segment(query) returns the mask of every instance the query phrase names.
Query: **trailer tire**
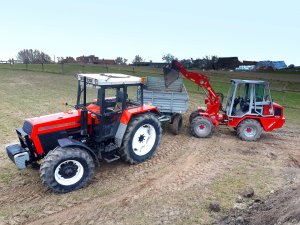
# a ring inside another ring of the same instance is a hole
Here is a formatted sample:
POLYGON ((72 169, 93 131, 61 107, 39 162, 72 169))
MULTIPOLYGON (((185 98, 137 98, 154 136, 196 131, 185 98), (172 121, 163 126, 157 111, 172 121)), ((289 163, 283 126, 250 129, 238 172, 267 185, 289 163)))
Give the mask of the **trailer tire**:
POLYGON ((194 118, 198 117, 199 115, 200 117, 200 111, 198 110, 196 110, 192 112, 189 117, 189 123, 191 124, 194 118))
POLYGON ((197 116, 199 117, 196 117, 192 120, 190 128, 192 135, 198 138, 207 138, 212 136, 213 130, 213 124, 209 118, 201 116, 197 116))
POLYGON ((178 135, 180 132, 181 131, 183 122, 182 123, 183 119, 182 121, 182 115, 178 113, 174 115, 173 120, 171 126, 171 130, 174 135, 178 135))
POLYGON ((246 119, 241 122, 240 123, 237 128, 237 134, 239 138, 245 141, 254 141, 260 138, 262 131, 263 130, 261 125, 257 120, 253 119, 246 119))
POLYGON ((162 132, 161 124, 157 117, 152 113, 146 113, 133 117, 129 123, 125 132, 122 144, 119 150, 119 154, 123 160, 132 164, 137 164, 147 160, 151 158, 155 153, 160 143, 162 132))
POLYGON ((92 156, 86 151, 82 149, 73 147, 57 147, 57 148, 49 152, 41 165, 40 170, 40 176, 43 183, 52 190, 56 192, 64 193, 79 189, 86 185, 92 178, 94 174, 94 170, 95 166, 92 156))

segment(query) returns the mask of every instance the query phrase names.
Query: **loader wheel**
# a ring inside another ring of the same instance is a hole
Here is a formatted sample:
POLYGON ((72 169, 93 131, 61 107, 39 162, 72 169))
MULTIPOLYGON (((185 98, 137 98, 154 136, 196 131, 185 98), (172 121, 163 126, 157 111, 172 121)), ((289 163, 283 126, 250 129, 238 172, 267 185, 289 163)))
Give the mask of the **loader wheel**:
POLYGON ((127 127, 127 129, 124 135, 123 142, 119 151, 120 156, 123 160, 132 164, 137 164, 149 159, 154 155, 158 146, 160 142, 162 132, 161 125, 157 117, 151 113, 146 113, 148 114, 143 114, 132 118, 127 127))
POLYGON ((198 116, 192 120, 190 128, 191 130, 192 135, 198 138, 204 138, 211 137, 213 129, 213 125, 210 119, 206 117, 200 116, 198 116))
POLYGON ((242 140, 249 141, 254 141, 258 139, 261 135, 262 131, 262 127, 258 121, 254 119, 246 119, 239 124, 237 128, 237 134, 242 140))
POLYGON ((189 120, 190 125, 192 123, 193 119, 199 116, 200 116, 200 114, 199 110, 197 110, 193 111, 190 115, 189 120))
POLYGON ((171 125, 171 130, 174 135, 178 135, 180 132, 182 128, 182 115, 178 113, 173 117, 173 121, 171 125))
POLYGON ((44 184, 54 191, 63 193, 68 192, 79 189, 85 185, 90 181, 94 174, 94 169, 95 167, 93 159, 86 151, 79 148, 68 147, 64 148, 58 147, 48 153, 43 162, 40 169, 40 176, 44 184))

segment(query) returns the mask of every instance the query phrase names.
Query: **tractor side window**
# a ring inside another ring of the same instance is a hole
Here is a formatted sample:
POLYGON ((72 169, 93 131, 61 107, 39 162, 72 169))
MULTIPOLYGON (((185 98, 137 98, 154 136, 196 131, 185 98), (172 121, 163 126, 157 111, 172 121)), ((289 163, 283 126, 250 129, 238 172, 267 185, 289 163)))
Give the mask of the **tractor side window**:
POLYGON ((128 88, 127 86, 128 99, 127 104, 127 108, 130 108, 135 107, 139 105, 140 105, 140 90, 139 86, 129 86, 128 88))
POLYGON ((264 101, 265 91, 265 85, 263 84, 255 84, 255 101, 258 102, 262 102, 264 101))

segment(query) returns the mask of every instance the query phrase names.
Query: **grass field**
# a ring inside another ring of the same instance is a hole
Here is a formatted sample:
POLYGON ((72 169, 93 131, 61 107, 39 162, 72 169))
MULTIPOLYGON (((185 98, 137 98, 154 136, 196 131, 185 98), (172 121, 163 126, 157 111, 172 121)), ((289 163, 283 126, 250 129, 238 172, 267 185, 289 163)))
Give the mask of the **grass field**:
MULTIPOLYGON (((172 224, 209 224, 219 219, 220 214, 210 212, 207 208, 207 204, 214 199, 221 203, 222 213, 231 208, 238 193, 246 186, 252 186, 258 196, 265 196, 269 191, 295 180, 295 174, 299 174, 299 168, 292 166, 291 157, 300 159, 299 149, 300 107, 300 74, 262 73, 218 71, 206 71, 216 91, 227 94, 230 78, 261 79, 270 81, 274 101, 285 106, 285 115, 287 122, 283 129, 263 135, 260 141, 253 143, 240 141, 232 131, 220 126, 210 139, 199 139, 191 137, 187 124, 188 112, 184 117, 185 125, 183 133, 175 137, 164 129, 162 142, 156 156, 147 162, 133 166, 120 162, 109 164, 101 163, 101 167, 97 171, 95 177, 89 186, 73 193, 58 195, 47 190, 40 182, 38 171, 32 170, 18 171, 3 152, 4 145, 16 140, 15 128, 21 126, 25 118, 53 113, 70 109, 60 103, 65 102, 75 103, 77 82, 73 75, 83 71, 81 65, 65 65, 64 74, 61 74, 60 65, 46 65, 42 73, 40 65, 28 65, 28 72, 24 65, 0 65, 0 97, 1 101, 0 114, 0 144, 3 148, 0 152, 0 224, 52 224, 155 224, 165 223, 172 224)), ((114 66, 109 67, 85 65, 84 72, 114 72, 146 76, 162 76, 162 70, 157 68, 114 66)), ((184 80, 190 96, 190 107, 189 112, 199 106, 203 106, 203 91, 190 81, 184 80)))

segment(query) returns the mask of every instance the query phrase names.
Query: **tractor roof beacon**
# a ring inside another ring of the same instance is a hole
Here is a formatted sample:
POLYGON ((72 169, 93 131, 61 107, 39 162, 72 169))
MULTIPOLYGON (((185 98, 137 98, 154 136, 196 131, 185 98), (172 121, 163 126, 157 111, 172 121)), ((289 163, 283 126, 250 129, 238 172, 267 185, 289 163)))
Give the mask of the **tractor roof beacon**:
POLYGON ((26 119, 22 128, 17 128, 16 130, 20 143, 6 146, 6 150, 9 157, 19 169, 25 169, 29 164, 34 165, 41 160, 40 173, 43 183, 56 192, 68 192, 84 187, 93 176, 95 166, 99 166, 99 160, 104 160, 109 163, 121 158, 125 161, 134 164, 140 163, 152 157, 155 153, 160 142, 162 130, 158 118, 159 110, 154 106, 143 104, 143 78, 122 74, 100 73, 102 74, 78 74, 77 102, 74 109, 67 112, 26 119), (95 87, 97 94, 91 101, 86 101, 90 97, 86 91, 89 86, 95 87), (132 100, 128 95, 133 93, 137 96, 132 100))
POLYGON ((225 105, 225 109, 223 109, 222 104, 224 95, 215 91, 210 84, 208 77, 200 73, 192 71, 187 71, 178 61, 174 60, 171 64, 164 68, 164 76, 166 86, 170 85, 179 77, 179 73, 183 74, 188 79, 194 82, 201 87, 205 89, 207 96, 205 100, 206 108, 204 109, 201 108, 192 112, 189 119, 191 132, 194 136, 199 138, 204 137, 211 137, 214 127, 220 124, 227 125, 228 127, 232 127, 237 131, 237 135, 243 140, 248 141, 254 141, 259 138, 263 130, 269 132, 275 129, 282 127, 285 122, 283 111, 283 107, 272 101, 269 83, 265 81, 257 80, 247 80, 231 79, 231 86, 227 96, 227 101, 225 105))

